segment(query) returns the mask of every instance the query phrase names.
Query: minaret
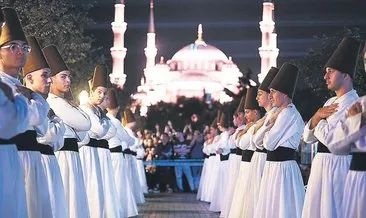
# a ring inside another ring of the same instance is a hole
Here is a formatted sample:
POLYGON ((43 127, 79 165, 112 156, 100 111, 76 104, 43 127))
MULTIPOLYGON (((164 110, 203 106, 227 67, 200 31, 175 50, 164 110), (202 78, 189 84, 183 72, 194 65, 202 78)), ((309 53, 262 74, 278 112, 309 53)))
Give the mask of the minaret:
POLYGON ((115 9, 115 15, 114 22, 111 23, 112 27, 112 30, 114 34, 114 43, 112 48, 110 49, 112 58, 113 59, 112 74, 108 75, 110 76, 111 83, 116 84, 119 88, 123 88, 123 86, 126 80, 126 76, 124 73, 124 60, 126 56, 127 49, 124 46, 124 35, 127 28, 127 24, 124 19, 125 7, 124 0, 116 0, 115 9))
POLYGON ((148 31, 147 36, 147 47, 144 49, 146 57, 146 65, 145 72, 154 67, 155 65, 155 58, 157 54, 157 49, 155 45, 155 33, 154 16, 154 12, 153 8, 154 8, 153 0, 151 0, 150 3, 150 14, 148 31))
POLYGON ((260 24, 260 29, 262 33, 262 43, 259 49, 259 54, 261 58, 261 72, 258 76, 259 82, 262 82, 271 67, 277 67, 277 58, 279 53, 279 49, 277 47, 277 35, 275 32, 274 11, 274 4, 269 0, 265 0, 263 3, 263 14, 262 21, 258 23, 260 24))

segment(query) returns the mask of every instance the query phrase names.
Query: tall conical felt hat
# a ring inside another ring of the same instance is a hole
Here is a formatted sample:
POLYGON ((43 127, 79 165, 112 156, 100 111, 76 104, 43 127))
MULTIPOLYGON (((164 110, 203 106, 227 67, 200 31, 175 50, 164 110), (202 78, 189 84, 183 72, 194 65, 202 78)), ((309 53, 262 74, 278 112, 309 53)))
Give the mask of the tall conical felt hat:
POLYGON ((53 76, 63 71, 69 71, 69 69, 67 65, 65 63, 63 59, 56 46, 54 45, 49 45, 42 49, 42 50, 47 62, 50 67, 51 71, 51 75, 53 76))
POLYGON ((220 122, 219 123, 221 127, 228 128, 230 124, 230 120, 229 122, 230 117, 228 116, 227 112, 222 112, 220 119, 220 122))
POLYGON ((250 87, 247 91, 245 102, 245 109, 256 110, 260 110, 260 108, 256 99, 257 94, 258 90, 257 87, 250 87))
POLYGON ((281 92, 285 94, 290 98, 293 99, 297 84, 299 74, 298 69, 297 67, 293 65, 288 63, 284 63, 275 77, 270 84, 268 88, 270 89, 274 89, 281 92))
POLYGON ((245 100, 246 96, 247 95, 243 95, 241 98, 240 102, 235 112, 236 116, 237 115, 241 112, 244 113, 245 100))
POLYGON ((131 110, 127 108, 128 109, 125 109, 123 117, 124 121, 125 119, 126 124, 129 123, 135 122, 136 121, 134 115, 131 110))
POLYGON ((27 56, 26 62, 23 68, 23 76, 35 71, 46 68, 50 68, 44 56, 40 46, 39 45, 38 40, 33 36, 29 36, 31 37, 27 37, 28 45, 32 46, 31 47, 31 50, 29 54, 27 56))
POLYGON ((109 104, 108 108, 113 109, 119 108, 117 107, 119 106, 118 102, 116 90, 112 88, 109 88, 108 91, 109 100, 109 104))
POLYGON ((215 118, 210 126, 211 127, 215 128, 216 130, 218 128, 217 124, 218 124, 217 118, 215 118))
POLYGON ((100 65, 100 64, 95 67, 93 78, 91 85, 91 89, 94 89, 100 86, 103 87, 107 88, 108 86, 108 76, 107 69, 105 65, 100 65))
POLYGON ((335 69, 343 73, 347 73, 348 74, 353 78, 357 65, 358 57, 360 50, 360 45, 361 45, 359 41, 353 38, 348 37, 344 37, 332 55, 329 59, 324 68, 324 69, 328 67, 331 68, 335 69))
POLYGON ((219 124, 220 120, 222 113, 221 109, 219 108, 217 112, 216 120, 219 124))
POLYGON ((259 89, 268 93, 270 92, 269 88, 268 88, 270 84, 274 78, 277 74, 279 70, 279 69, 275 67, 271 67, 269 71, 264 79, 258 88, 259 89))
POLYGON ((0 40, 0 46, 2 46, 7 43, 14 40, 19 40, 27 42, 27 41, 18 17, 16 12, 13 8, 7 7, 5 7, 1 9, 4 23, 1 29, 0 40))

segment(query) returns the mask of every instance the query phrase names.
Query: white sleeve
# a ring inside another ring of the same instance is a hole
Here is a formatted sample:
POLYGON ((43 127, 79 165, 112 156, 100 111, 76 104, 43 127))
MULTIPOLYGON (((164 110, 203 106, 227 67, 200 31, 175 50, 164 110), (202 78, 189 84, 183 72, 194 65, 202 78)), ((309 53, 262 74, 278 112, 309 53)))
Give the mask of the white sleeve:
MULTIPOLYGON (((29 125, 34 126, 41 125, 44 121, 46 118, 50 107, 46 100, 43 97, 36 93, 32 93, 32 99, 28 101, 29 113, 29 125)), ((40 134, 46 134, 41 132, 40 132, 40 134)))
POLYGON ((56 115, 62 119, 64 123, 72 128, 76 131, 87 131, 90 129, 91 125, 90 119, 88 115, 83 111, 80 108, 74 107, 64 100, 65 99, 59 98, 50 98, 50 97, 47 99, 50 104, 52 109, 56 115))
POLYGON ((314 134, 315 130, 315 128, 311 129, 310 130, 311 118, 305 126, 304 129, 303 138, 304 142, 309 143, 314 143, 318 141, 314 134))
POLYGON ((66 129, 61 119, 56 116, 50 119, 46 118, 48 121, 48 129, 46 133, 43 137, 38 137, 37 140, 40 143, 50 145, 52 146, 54 151, 57 151, 63 147, 64 143, 64 139, 63 137, 66 129))
POLYGON ((357 114, 357 115, 350 117, 343 121, 337 123, 337 124, 334 131, 330 132, 331 136, 328 138, 332 139, 328 141, 328 146, 327 146, 332 153, 341 155, 348 154, 350 151, 352 143, 356 142, 358 140, 362 137, 365 137, 366 133, 366 126, 361 127, 361 123, 362 115, 361 113, 357 114))
POLYGON ((18 134, 23 132, 27 129, 29 125, 29 121, 27 100, 24 96, 17 94, 14 97, 14 102, 8 99, 4 94, 2 90, 0 90, 0 138, 8 139, 18 134))
POLYGON ((252 137, 252 133, 253 135, 255 125, 252 125, 247 131, 246 133, 242 135, 238 141, 238 147, 243 150, 247 150, 250 147, 251 143, 250 141, 252 137))
POLYGON ((85 106, 81 106, 81 110, 82 108, 89 116, 91 123, 91 127, 89 131, 88 132, 90 137, 93 138, 99 139, 106 135, 108 131, 109 127, 109 125, 108 120, 104 118, 100 119, 91 109, 85 106))

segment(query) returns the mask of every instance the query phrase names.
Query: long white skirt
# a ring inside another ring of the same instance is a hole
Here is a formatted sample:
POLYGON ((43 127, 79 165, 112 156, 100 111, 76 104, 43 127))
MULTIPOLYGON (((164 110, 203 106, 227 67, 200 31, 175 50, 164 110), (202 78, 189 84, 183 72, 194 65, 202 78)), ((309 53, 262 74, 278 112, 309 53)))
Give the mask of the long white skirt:
POLYGON ((344 213, 342 217, 347 218, 362 218, 366 217, 366 171, 354 171, 350 170, 346 178, 344 194, 343 199, 343 203, 344 213))
POLYGON ((126 154, 125 157, 125 161, 127 172, 128 177, 131 185, 135 200, 137 204, 141 204, 145 202, 145 201, 138 174, 137 169, 136 157, 132 155, 126 154))
POLYGON ((28 214, 26 198, 23 167, 21 165, 16 145, 0 145, 0 217, 4 217, 21 218, 28 217, 28 214))
POLYGON ((199 186, 197 193, 196 199, 199 200, 203 201, 204 192, 204 188, 206 181, 206 177, 208 162, 208 158, 205 158, 204 161, 202 170, 200 179, 199 186))
POLYGON ((145 169, 143 162, 144 161, 140 159, 136 159, 137 169, 139 177, 139 179, 143 193, 147 194, 148 193, 148 189, 146 176, 145 169))
POLYGON ((215 198, 219 197, 219 192, 216 190, 215 189, 219 179, 220 165, 220 155, 214 155, 216 156, 212 156, 211 161, 210 163, 212 168, 209 175, 208 182, 209 180, 208 187, 208 196, 209 202, 212 202, 214 199, 215 198))
POLYGON ((304 186, 300 171, 296 161, 290 160, 291 161, 274 162, 270 161, 266 161, 263 173, 257 206, 255 210, 254 217, 259 218, 265 217, 276 218, 300 218, 303 206, 305 193, 304 186))
POLYGON ((210 181, 211 175, 214 167, 213 166, 214 164, 212 163, 216 162, 216 156, 210 156, 208 159, 207 163, 205 181, 203 188, 202 201, 209 202, 210 202, 211 195, 210 190, 212 183, 212 181, 210 181))
POLYGON ((55 155, 45 155, 41 155, 42 160, 42 164, 44 169, 47 180, 48 188, 50 196, 50 200, 53 216, 55 218, 63 218, 68 217, 68 213, 66 205, 65 192, 59 166, 57 159, 55 155))
POLYGON ((101 148, 97 148, 100 160, 101 172, 103 185, 104 199, 105 212, 104 217, 117 217, 115 218, 122 217, 122 216, 120 212, 120 204, 121 204, 118 200, 118 195, 115 183, 114 177, 114 173, 111 158, 111 154, 109 149, 101 148))
POLYGON ((49 191, 47 183, 47 179, 42 165, 41 154, 39 151, 20 151, 18 152, 21 162, 22 167, 23 165, 25 183, 26 199, 27 200, 28 216, 29 218, 52 217, 52 209, 51 207, 49 191))
POLYGON ((342 204, 343 194, 345 186, 344 186, 350 165, 351 156, 340 156, 327 153, 317 153, 313 160, 310 176, 308 182, 304 205, 302 213, 302 218, 333 217, 343 218, 342 211, 342 204))
POLYGON ((242 161, 240 163, 240 167, 235 186, 235 190, 232 201, 228 217, 237 218, 239 218, 241 213, 242 207, 239 205, 242 205, 243 197, 244 199, 246 194, 244 191, 245 183, 247 182, 248 178, 248 174, 249 170, 250 162, 242 161))
POLYGON ((234 193, 236 182, 240 167, 241 156, 234 154, 230 154, 229 159, 229 164, 227 177, 225 177, 225 180, 227 180, 227 184, 224 188, 224 191, 222 200, 220 217, 227 217, 229 213, 234 193))
POLYGON ((87 218, 90 217, 88 204, 86 192, 83 175, 82 167, 80 159, 78 152, 70 151, 59 151, 54 153, 58 161, 63 182, 64 186, 67 210, 68 210, 70 218, 78 218, 83 217, 87 218))
POLYGON ((126 217, 137 216, 138 214, 138 210, 129 181, 127 174, 126 166, 125 163, 124 156, 122 153, 118 153, 112 152, 111 157, 113 168, 115 182, 118 196, 118 201, 120 205, 122 217, 126 217))
POLYGON ((264 168, 266 160, 267 155, 266 153, 258 152, 254 152, 250 164, 248 171, 248 173, 249 177, 245 187, 244 186, 244 191, 246 197, 241 200, 243 200, 241 205, 240 206, 242 207, 242 211, 240 217, 251 218, 254 216, 254 211, 257 203, 258 197, 260 190, 260 186, 264 168))
POLYGON ((99 156, 96 147, 86 146, 82 146, 79 150, 80 157, 85 187, 87 194, 87 198, 90 211, 90 218, 100 218, 104 217, 105 213, 105 203, 103 185, 101 172, 101 168, 99 156))
POLYGON ((215 191, 215 196, 212 200, 210 205, 209 210, 215 212, 220 212, 223 201, 223 196, 227 186, 227 181, 229 170, 229 160, 225 160, 227 161, 220 161, 219 168, 219 175, 217 179, 217 182, 214 189, 215 191))

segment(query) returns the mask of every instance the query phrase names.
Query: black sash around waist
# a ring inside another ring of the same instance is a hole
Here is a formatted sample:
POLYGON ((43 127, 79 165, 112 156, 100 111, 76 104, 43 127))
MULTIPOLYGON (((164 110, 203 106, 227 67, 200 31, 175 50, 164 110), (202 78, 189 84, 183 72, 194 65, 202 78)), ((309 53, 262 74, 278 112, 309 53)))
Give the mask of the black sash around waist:
POLYGON ((39 143, 38 142, 39 150, 41 153, 41 154, 46 155, 54 155, 54 152, 52 147, 51 146, 39 143))
POLYGON ((230 149, 230 154, 236 154, 237 150, 235 147, 234 149, 230 149))
POLYGON ((254 153, 254 151, 250 150, 243 150, 242 153, 242 157, 241 161, 246 162, 250 162, 254 153))
POLYGON ((293 149, 286 147, 279 147, 273 151, 267 151, 267 161, 282 161, 295 160, 295 149, 293 149))
POLYGON ((127 154, 135 156, 137 156, 137 152, 133 151, 128 148, 124 150, 123 153, 123 154, 127 154))
POLYGON ((352 153, 352 157, 350 166, 350 170, 355 171, 366 171, 366 152, 359 152, 355 153, 352 153))
POLYGON ((78 142, 76 138, 65 138, 64 141, 64 146, 59 150, 62 151, 71 151, 78 152, 79 150, 78 151, 78 146, 77 142, 78 142))
POLYGON ((29 130, 25 132, 17 135, 15 136, 10 139, 0 139, 0 144, 16 144, 18 151, 39 151, 39 148, 37 140, 36 141, 37 134, 35 130, 29 130))
POLYGON ((90 138, 90 140, 88 144, 86 145, 91 147, 102 148, 109 149, 108 141, 104 139, 99 140, 92 138, 90 138))
POLYGON ((204 155, 205 160, 207 158, 209 158, 209 155, 205 154, 204 155))
POLYGON ((327 147, 322 143, 319 141, 318 140, 318 145, 317 152, 322 153, 331 153, 327 147))
POLYGON ((229 158, 229 154, 226 155, 220 154, 220 161, 227 161, 229 158))
POLYGON ((241 156, 243 151, 241 148, 237 147, 236 154, 237 155, 241 156))
POLYGON ((267 150, 263 148, 262 150, 258 148, 256 148, 256 152, 265 153, 267 153, 267 150))
POLYGON ((122 153, 122 146, 116 146, 118 147, 111 148, 110 151, 112 153, 122 153))
POLYGON ((213 156, 217 156, 216 155, 215 153, 210 153, 209 157, 213 156))

